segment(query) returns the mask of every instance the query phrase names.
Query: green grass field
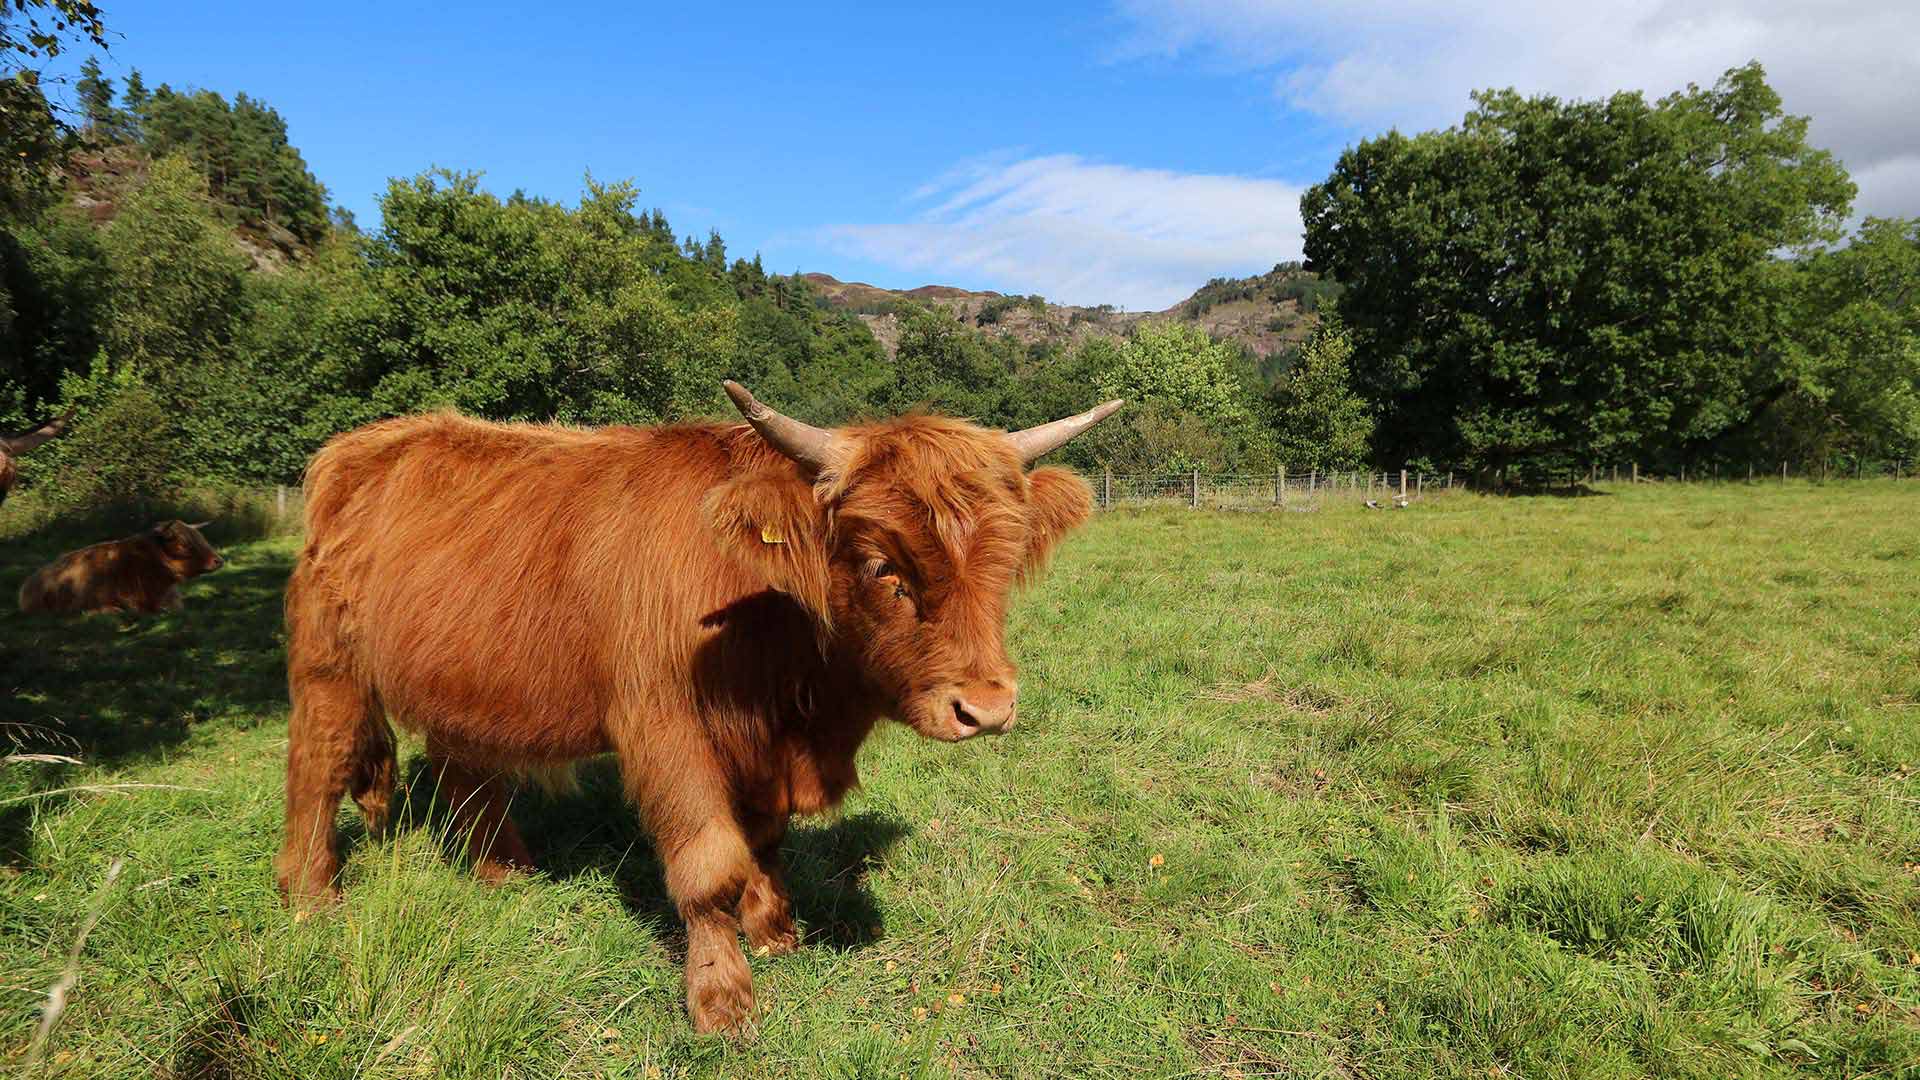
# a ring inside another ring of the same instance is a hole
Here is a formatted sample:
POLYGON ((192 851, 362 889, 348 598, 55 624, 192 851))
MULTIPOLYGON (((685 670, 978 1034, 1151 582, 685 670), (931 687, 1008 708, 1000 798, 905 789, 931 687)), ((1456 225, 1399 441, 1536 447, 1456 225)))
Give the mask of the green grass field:
POLYGON ((757 1041, 695 1037, 680 1004, 679 934, 653 858, 606 765, 589 766, 581 796, 524 795, 515 810, 544 871, 488 888, 443 858, 417 744, 402 752, 414 825, 386 843, 363 842, 351 815, 344 905, 296 922, 273 893, 286 724, 278 597, 296 547, 289 537, 229 543, 230 567, 187 588, 187 612, 148 620, 31 621, 11 612, 11 591, 34 564, 79 538, 51 531, 0 542, 0 721, 63 728, 85 765, 9 764, 0 785, 0 1058, 21 1071, 40 1011, 89 912, 99 912, 41 1068, 62 1077, 1037 1076, 1912 1077, 1920 1062, 1920 483, 1619 489, 1586 498, 1438 498, 1401 513, 1120 513, 1093 521, 1015 608, 1010 637, 1023 666, 1022 725, 1008 737, 951 748, 887 729, 862 754, 863 787, 837 817, 801 825, 786 850, 807 943, 794 956, 752 961, 762 1009, 757 1041))

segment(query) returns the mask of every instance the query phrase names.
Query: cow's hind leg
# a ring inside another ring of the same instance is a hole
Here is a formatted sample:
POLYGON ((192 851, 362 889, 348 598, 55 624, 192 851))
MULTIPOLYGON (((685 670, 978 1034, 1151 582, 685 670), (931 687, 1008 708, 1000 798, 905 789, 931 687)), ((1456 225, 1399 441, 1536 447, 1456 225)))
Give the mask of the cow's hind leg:
POLYGON ((390 828, 395 787, 396 753, 393 731, 384 718, 383 711, 376 702, 369 702, 368 732, 359 745, 349 790, 362 815, 368 835, 374 839, 385 838, 390 828))
POLYGON ((341 799, 350 789, 371 794, 367 777, 380 771, 367 763, 386 754, 385 776, 391 781, 392 740, 383 720, 372 714, 368 693, 352 680, 302 668, 296 659, 289 678, 292 701, 286 786, 285 835, 276 863, 276 879, 286 901, 301 908, 338 898, 336 879, 342 862, 333 819, 341 799))
POLYGON ((507 813, 511 791, 508 782, 495 771, 467 764, 430 739, 427 752, 436 774, 438 791, 451 810, 451 837, 458 843, 464 843, 473 863, 474 872, 484 880, 497 883, 516 870, 532 868, 533 859, 507 813))
POLYGON ((787 827, 786 816, 762 815, 749 819, 746 830, 754 861, 754 868, 743 889, 738 909, 739 921, 751 949, 771 955, 781 955, 795 951, 800 940, 792 915, 790 896, 784 881, 779 852, 787 827))

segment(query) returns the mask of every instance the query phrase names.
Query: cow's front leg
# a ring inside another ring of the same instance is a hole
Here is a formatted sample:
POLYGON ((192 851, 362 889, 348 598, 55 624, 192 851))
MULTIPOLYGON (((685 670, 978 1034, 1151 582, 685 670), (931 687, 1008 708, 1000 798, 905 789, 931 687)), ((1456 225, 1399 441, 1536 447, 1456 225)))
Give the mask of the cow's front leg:
POLYGON ((790 896, 784 881, 779 850, 786 832, 788 819, 785 815, 761 815, 748 819, 746 831, 754 860, 754 869, 743 890, 738 910, 740 924, 750 946, 757 954, 778 955, 793 952, 798 946, 799 938, 792 914, 790 896))
POLYGON ((751 1022, 755 1004, 750 972, 739 945, 736 913, 755 865, 747 837, 736 817, 726 772, 702 736, 703 726, 690 716, 617 726, 615 736, 627 789, 650 829, 664 865, 666 886, 687 929, 686 1000, 692 1023, 701 1032, 740 1031, 751 1022))
POLYGON ((755 1003, 750 973, 738 942, 735 912, 755 867, 739 825, 728 816, 711 818, 669 849, 665 870, 668 889, 686 925, 688 940, 686 968, 687 1007, 695 1027, 700 1032, 740 1031, 752 1019, 755 1003))

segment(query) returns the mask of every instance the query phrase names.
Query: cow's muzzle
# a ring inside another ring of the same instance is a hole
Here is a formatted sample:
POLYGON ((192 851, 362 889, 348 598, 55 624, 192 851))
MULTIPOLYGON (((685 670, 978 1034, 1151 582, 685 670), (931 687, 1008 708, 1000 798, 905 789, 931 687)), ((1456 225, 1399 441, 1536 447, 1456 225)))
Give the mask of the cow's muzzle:
POLYGON ((947 693, 943 719, 949 724, 954 740, 966 739, 983 734, 998 734, 1011 729, 1016 722, 1017 704, 1017 686, 1010 680, 991 680, 957 685, 947 693))

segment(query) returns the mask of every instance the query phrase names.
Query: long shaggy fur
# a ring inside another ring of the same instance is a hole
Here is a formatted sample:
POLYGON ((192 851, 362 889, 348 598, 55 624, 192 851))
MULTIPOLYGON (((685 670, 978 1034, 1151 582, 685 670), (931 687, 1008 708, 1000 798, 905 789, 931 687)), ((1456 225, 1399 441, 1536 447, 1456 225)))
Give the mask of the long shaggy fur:
POLYGON ((281 887, 296 901, 332 896, 339 863, 331 816, 342 794, 353 794, 376 831, 385 823, 394 761, 388 719, 424 734, 441 783, 472 836, 477 869, 494 876, 530 859, 505 812, 505 779, 611 751, 665 861, 669 888, 689 926, 688 1005, 701 1029, 738 1027, 750 1013, 753 997, 734 932, 778 952, 795 942, 776 855, 788 815, 832 808, 856 782, 854 754, 877 721, 891 715, 926 733, 949 738, 951 687, 995 687, 1011 702, 1013 673, 1002 636, 1007 594, 1091 508, 1085 483, 1057 469, 1026 471, 1003 435, 940 417, 910 417, 836 431, 827 469, 810 478, 743 424, 588 430, 486 423, 443 413, 382 422, 336 437, 312 461, 306 479, 307 540, 287 593, 292 710, 286 840, 277 864, 281 887))
POLYGON ((23 584, 17 595, 22 612, 123 612, 152 613, 178 609, 183 605, 177 588, 184 581, 219 568, 224 562, 195 527, 176 520, 161 523, 135 536, 97 544, 65 554, 35 572, 23 584))

